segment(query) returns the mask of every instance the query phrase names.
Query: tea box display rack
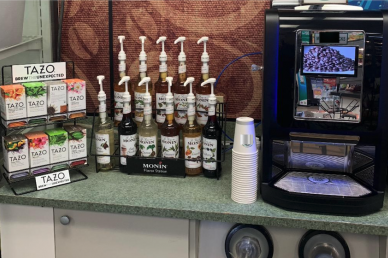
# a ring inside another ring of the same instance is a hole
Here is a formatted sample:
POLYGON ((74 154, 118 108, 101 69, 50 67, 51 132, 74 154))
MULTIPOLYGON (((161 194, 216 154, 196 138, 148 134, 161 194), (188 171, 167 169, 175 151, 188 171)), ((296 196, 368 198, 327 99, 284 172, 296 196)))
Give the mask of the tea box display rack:
MULTIPOLYGON (((88 179, 87 175, 80 170, 90 165, 86 161, 86 163, 74 166, 66 165, 68 166, 57 170, 50 169, 46 172, 36 174, 30 173, 27 177, 12 179, 8 178, 6 174, 7 171, 4 165, 2 165, 3 171, 3 176, 12 191, 16 195, 22 195, 64 185, 81 181, 88 179), (52 184, 48 187, 42 187, 37 185, 42 183, 41 179, 44 178, 49 181, 52 180, 57 180, 57 177, 66 173, 67 175, 63 184, 59 182, 58 185, 52 184), (38 177, 40 181, 38 183, 38 177)), ((66 119, 55 121, 49 121, 47 118, 46 122, 35 124, 26 124, 22 126, 12 127, 8 127, 7 123, 1 122, 0 125, 1 136, 7 136, 25 133, 26 131, 33 132, 35 128, 45 129, 49 126, 53 126, 55 128, 60 127, 64 124, 70 124, 77 125, 77 121, 87 120, 86 111, 84 117, 71 118, 70 119, 66 111, 66 119)), ((60 66, 65 68, 61 70, 61 76, 51 80, 58 80, 71 79, 75 78, 75 69, 73 60, 68 62, 41 64, 27 64, 24 66, 37 66, 41 68, 49 66, 56 67, 60 66), (72 70, 72 78, 67 77, 67 70, 72 70), (71 64, 71 68, 67 67, 71 64)), ((2 86, 5 82, 4 70, 10 70, 14 84, 19 83, 15 78, 15 65, 7 65, 2 67, 2 86)), ((23 83, 36 81, 38 80, 23 80, 23 83)), ((50 164, 50 167, 55 166, 55 164, 50 164)), ((41 79, 42 82, 49 79, 41 79)), ((17 173, 19 171, 13 171, 17 173)), ((71 160, 69 160, 70 165, 71 160)))
MULTIPOLYGON (((193 160, 182 158, 183 154, 182 146, 179 147, 180 158, 160 158, 161 148, 159 143, 158 150, 158 157, 139 157, 139 149, 136 156, 126 156, 127 160, 125 170, 128 175, 162 176, 184 178, 186 177, 185 168, 185 161, 197 161, 202 163, 204 159, 193 160)), ((100 172, 97 165, 97 158, 106 156, 115 159, 115 165, 114 171, 119 171, 119 161, 123 156, 120 155, 120 149, 118 135, 115 134, 115 150, 114 155, 97 155, 96 153, 94 140, 95 136, 94 126, 93 125, 89 154, 95 157, 96 173, 100 172)), ((216 114, 218 122, 223 131, 226 132, 227 110, 227 103, 218 103, 216 106, 216 114)), ((221 157, 215 161, 222 164, 225 160, 225 151, 222 151, 221 157)), ((222 140, 222 148, 224 149, 226 145, 226 135, 223 133, 222 140)), ((95 124, 99 114, 96 108, 93 119, 93 124, 95 124)), ((113 106, 110 109, 110 119, 114 119, 113 115, 115 110, 113 106)), ((155 102, 152 103, 153 117, 155 117, 155 102)), ((217 176, 217 180, 220 178, 220 172, 217 176)), ((130 105, 134 106, 134 102, 130 105)), ((160 135, 160 129, 159 131, 159 137, 160 135)))

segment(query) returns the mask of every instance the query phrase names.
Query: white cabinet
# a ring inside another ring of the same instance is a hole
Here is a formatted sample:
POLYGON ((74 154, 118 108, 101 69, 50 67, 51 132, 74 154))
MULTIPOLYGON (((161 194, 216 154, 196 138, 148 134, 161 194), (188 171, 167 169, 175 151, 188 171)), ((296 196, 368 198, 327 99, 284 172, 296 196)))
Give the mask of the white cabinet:
POLYGON ((1 254, 3 258, 23 258, 27 257, 32 258, 55 258, 54 228, 53 213, 53 208, 47 208, 27 206, 0 204, 1 245, 1 254))
MULTIPOLYGON (((3 258, 106 258, 110 257, 119 258, 137 257, 142 258, 189 258, 189 237, 190 225, 189 220, 152 217, 82 211, 56 209, 50 208, 16 205, 0 204, 1 248, 3 258), (61 224, 60 218, 65 215, 70 218, 70 223, 66 225, 61 224)), ((191 253, 191 257, 195 257, 195 251, 191 253)))
POLYGON ((133 257, 150 258, 188 258, 189 254, 189 220, 138 216, 70 210, 54 209, 55 238, 56 248, 56 258, 104 258, 108 257, 123 258, 133 257), (67 216, 71 219, 69 225, 62 225, 59 219, 63 216, 67 216))

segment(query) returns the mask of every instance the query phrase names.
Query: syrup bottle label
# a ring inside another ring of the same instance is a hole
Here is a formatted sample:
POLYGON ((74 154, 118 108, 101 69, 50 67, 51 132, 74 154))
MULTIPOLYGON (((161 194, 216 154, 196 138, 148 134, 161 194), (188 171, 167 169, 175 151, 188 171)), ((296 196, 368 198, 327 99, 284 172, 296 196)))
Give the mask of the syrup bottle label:
POLYGON ((210 139, 203 137, 203 168, 209 170, 216 170, 217 166, 217 162, 215 162, 217 159, 217 140, 215 139, 210 139))
MULTIPOLYGON (((137 150, 136 146, 137 138, 137 134, 132 134, 134 135, 121 135, 120 138, 120 154, 123 156, 133 156, 136 154, 137 150)), ((120 162, 122 165, 126 165, 127 164, 127 160, 125 157, 121 157, 120 162)))
POLYGON ((175 109, 178 110, 186 110, 188 109, 188 105, 187 98, 188 94, 176 94, 175 92, 174 97, 174 101, 175 109))
POLYGON ((198 161, 194 161, 186 160, 184 165, 188 168, 197 168, 201 167, 201 136, 197 136, 199 137, 192 137, 194 138, 189 137, 185 137, 184 139, 184 143, 185 159, 195 159, 198 161))
POLYGON ((143 157, 156 157, 157 155, 157 147, 156 149, 157 143, 156 136, 148 137, 139 136, 139 140, 140 156, 143 157))
POLYGON ((171 158, 178 158, 179 156, 179 136, 173 136, 171 137, 161 135, 162 153, 162 157, 171 158))
MULTIPOLYGON (((110 155, 110 146, 109 134, 95 134, 96 148, 96 154, 99 155, 110 155)), ((110 162, 110 157, 108 156, 98 156, 97 159, 97 163, 102 164, 109 164, 110 162)))

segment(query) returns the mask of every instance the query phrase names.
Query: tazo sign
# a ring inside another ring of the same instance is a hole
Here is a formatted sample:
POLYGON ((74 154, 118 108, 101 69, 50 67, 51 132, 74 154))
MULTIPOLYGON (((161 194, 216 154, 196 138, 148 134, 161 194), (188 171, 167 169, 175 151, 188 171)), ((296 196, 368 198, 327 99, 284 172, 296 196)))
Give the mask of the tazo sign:
POLYGON ((13 65, 12 68, 13 83, 18 83, 34 81, 38 81, 57 80, 66 79, 66 62, 59 62, 57 63, 31 64, 23 65, 13 65))

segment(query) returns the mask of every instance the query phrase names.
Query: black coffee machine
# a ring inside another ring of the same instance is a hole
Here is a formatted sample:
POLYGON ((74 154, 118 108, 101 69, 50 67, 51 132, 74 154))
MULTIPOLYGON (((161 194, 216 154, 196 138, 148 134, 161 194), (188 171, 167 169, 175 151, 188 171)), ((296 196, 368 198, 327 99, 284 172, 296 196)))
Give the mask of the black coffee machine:
POLYGON ((306 11, 272 10, 266 11, 265 22, 264 71, 262 121, 263 127, 261 160, 261 192, 263 200, 276 206, 291 210, 321 213, 359 215, 371 213, 377 211, 383 206, 388 151, 388 12, 336 11, 325 12, 313 10, 306 11))

